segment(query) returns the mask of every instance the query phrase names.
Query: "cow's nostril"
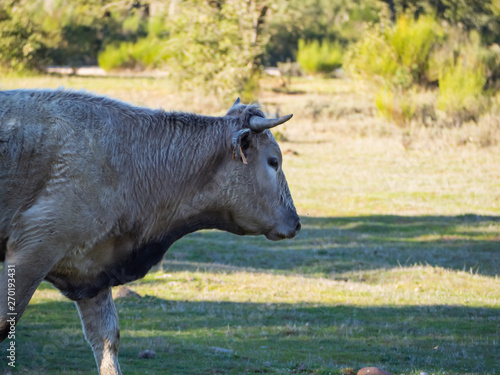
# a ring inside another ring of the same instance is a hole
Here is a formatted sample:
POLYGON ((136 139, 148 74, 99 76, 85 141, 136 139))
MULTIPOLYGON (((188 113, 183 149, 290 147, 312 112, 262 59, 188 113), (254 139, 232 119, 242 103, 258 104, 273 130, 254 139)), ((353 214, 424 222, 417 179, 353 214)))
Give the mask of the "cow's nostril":
POLYGON ((296 229, 296 233, 297 233, 299 232, 301 228, 301 224, 300 221, 299 221, 296 226, 295 231, 296 229))

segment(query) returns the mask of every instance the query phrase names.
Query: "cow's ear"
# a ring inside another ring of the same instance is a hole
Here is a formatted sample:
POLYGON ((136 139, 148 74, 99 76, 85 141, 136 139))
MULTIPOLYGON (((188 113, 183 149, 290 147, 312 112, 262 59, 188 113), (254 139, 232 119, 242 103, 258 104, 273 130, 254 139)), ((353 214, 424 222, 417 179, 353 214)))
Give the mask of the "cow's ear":
POLYGON ((227 115, 229 115, 233 109, 240 104, 240 98, 238 97, 232 106, 226 114, 227 115))
POLYGON ((250 144, 250 136, 252 131, 249 129, 243 129, 238 131, 233 135, 232 142, 232 146, 233 150, 232 157, 235 160, 241 160, 244 164, 248 164, 247 163, 246 157, 244 152, 249 148, 250 144))

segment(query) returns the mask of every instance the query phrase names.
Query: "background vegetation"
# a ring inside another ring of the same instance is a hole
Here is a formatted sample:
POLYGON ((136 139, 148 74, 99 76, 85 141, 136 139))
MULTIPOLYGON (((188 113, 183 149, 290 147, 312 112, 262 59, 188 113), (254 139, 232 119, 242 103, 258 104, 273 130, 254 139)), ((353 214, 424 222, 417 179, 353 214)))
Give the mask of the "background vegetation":
POLYGON ((497 91, 500 74, 500 6, 496 0, 467 2, 459 0, 354 0, 170 0, 166 1, 94 0, 5 0, 0 3, 0 65, 4 71, 43 70, 46 65, 67 65, 74 68, 97 63, 108 72, 126 69, 137 71, 159 69, 169 73, 181 88, 196 88, 217 96, 228 104, 236 93, 248 101, 257 98, 263 65, 281 66, 283 74, 299 73, 298 69, 289 69, 285 63, 298 62, 303 73, 309 75, 329 75, 342 66, 344 71, 372 86, 379 113, 400 126, 406 127, 412 122, 441 125, 459 125, 463 122, 476 121, 489 111, 497 91))
MULTIPOLYGON (((121 329, 120 361, 126 374, 322 374, 351 375, 363 366, 379 366, 395 374, 499 374, 500 293, 500 94, 499 2, 495 0, 465 1, 370 0, 122 1, 94 0, 5 0, 0 2, 0 89, 43 87, 85 89, 145 106, 222 116, 238 94, 246 101, 257 99, 269 117, 294 113, 294 119, 274 132, 284 154, 284 167, 304 228, 295 240, 273 243, 260 238, 239 237, 206 230, 186 237, 172 247, 161 264, 144 279, 130 285, 143 298, 117 299, 121 329), (81 65, 98 64, 108 72, 106 77, 42 74, 48 65, 68 65, 76 73, 81 65), (279 66, 281 77, 265 76, 264 66, 279 66), (140 350, 155 349, 156 359, 138 359, 140 350)), ((93 355, 83 336, 75 306, 47 284, 42 284, 18 326, 16 374, 95 374, 93 355)), ((0 373, 10 373, 5 361, 0 358, 0 373)))

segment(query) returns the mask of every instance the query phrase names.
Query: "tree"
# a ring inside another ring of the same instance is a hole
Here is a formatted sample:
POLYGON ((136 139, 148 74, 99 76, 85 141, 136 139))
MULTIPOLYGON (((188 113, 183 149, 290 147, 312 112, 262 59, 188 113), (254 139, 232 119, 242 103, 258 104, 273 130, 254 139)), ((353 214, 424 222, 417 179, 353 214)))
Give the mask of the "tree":
POLYGON ((40 25, 35 22, 30 14, 37 8, 37 4, 32 4, 18 0, 5 0, 0 3, 0 66, 5 69, 19 71, 27 69, 41 69, 47 60, 47 47, 44 41, 45 35, 40 25))
POLYGON ((380 5, 379 0, 287 0, 277 2, 277 9, 270 21, 268 29, 270 39, 266 51, 266 62, 272 65, 289 60, 294 60, 297 55, 298 41, 302 39, 308 42, 318 41, 337 42, 343 46, 355 41, 362 35, 361 31, 367 23, 375 23, 379 21, 380 5))
POLYGON ((168 27, 168 38, 166 42, 171 57, 167 63, 180 83, 186 86, 196 85, 203 88, 208 92, 214 93, 230 101, 235 94, 242 95, 244 100, 252 100, 258 88, 258 79, 261 71, 262 57, 268 38, 263 31, 269 9, 272 5, 270 0, 236 0, 232 1, 216 0, 185 0, 169 13, 166 20, 168 27))
POLYGON ((412 13, 417 17, 423 13, 434 16, 439 19, 445 20, 452 25, 460 25, 467 31, 475 30, 479 32, 487 43, 500 42, 500 17, 499 10, 500 4, 498 0, 476 0, 472 1, 466 0, 379 0, 388 5, 391 12, 391 17, 394 22, 396 16, 407 13, 412 13))
MULTIPOLYGON (((127 37, 128 30, 124 30, 125 21, 133 11, 147 15, 148 7, 137 1, 89 0, 1 0, 0 5, 0 67, 9 70, 42 70, 45 65, 50 64, 69 65, 73 67, 96 62, 98 52, 106 41, 127 37)), ((130 33, 133 40, 136 33, 130 33)))

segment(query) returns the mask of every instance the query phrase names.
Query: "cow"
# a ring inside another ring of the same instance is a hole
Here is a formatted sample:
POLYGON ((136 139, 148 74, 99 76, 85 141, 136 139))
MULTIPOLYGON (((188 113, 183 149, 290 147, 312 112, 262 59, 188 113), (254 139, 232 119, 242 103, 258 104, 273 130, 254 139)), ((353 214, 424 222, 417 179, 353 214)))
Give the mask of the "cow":
POLYGON ((110 288, 142 278, 156 264, 160 262, 168 248, 181 237, 200 229, 217 229, 240 235, 264 235, 271 240, 294 238, 301 226, 282 168, 282 154, 269 129, 288 121, 293 115, 267 120, 259 106, 241 104, 239 98, 224 116, 214 117, 146 108, 81 91, 44 89, 0 91, 0 259, 4 264, 0 276, 0 342, 6 338, 13 320, 18 321, 38 286, 45 279, 76 303, 85 336, 92 348, 100 375, 121 374, 117 356, 119 341, 118 319, 110 288), (9 287, 15 286, 15 299, 9 298, 9 287))

